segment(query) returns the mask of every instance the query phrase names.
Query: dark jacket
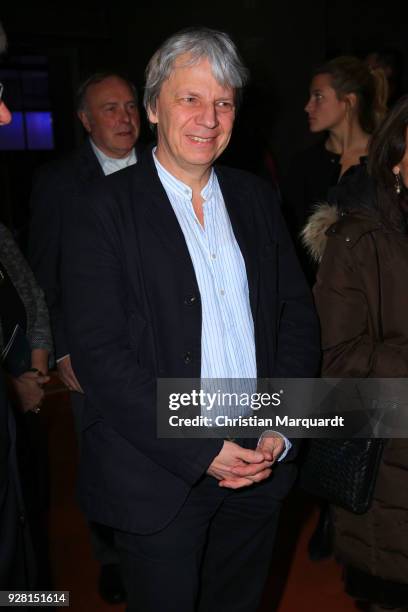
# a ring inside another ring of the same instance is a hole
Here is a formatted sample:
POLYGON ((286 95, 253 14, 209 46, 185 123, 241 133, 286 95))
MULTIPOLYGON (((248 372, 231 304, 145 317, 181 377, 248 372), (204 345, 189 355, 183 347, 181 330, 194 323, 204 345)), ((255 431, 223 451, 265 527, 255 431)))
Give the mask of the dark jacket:
MULTIPOLYGON (((74 369, 85 392, 86 402, 80 473, 80 499, 89 518, 121 529, 148 533, 162 528, 174 517, 195 483, 202 477, 222 446, 222 439, 158 439, 156 432, 156 378, 201 378, 201 309, 199 289, 184 236, 159 178, 149 150, 136 166, 115 173, 97 184, 80 200, 68 223, 64 240, 63 281, 64 307, 74 369)), ((246 265, 250 302, 254 321, 258 377, 313 376, 318 366, 319 356, 317 322, 312 301, 280 214, 280 208, 275 193, 267 184, 244 172, 218 167, 217 174, 233 228, 246 265)), ((276 467, 273 475, 277 497, 286 494, 293 472, 287 463, 276 467)))
MULTIPOLYGON (((70 209, 77 194, 81 193, 92 182, 105 176, 88 138, 78 149, 63 159, 53 161, 39 169, 35 179, 31 196, 31 219, 29 241, 29 261, 40 286, 44 291, 50 314, 52 331, 54 338, 55 350, 57 359, 69 353, 69 348, 63 322, 60 274, 62 230, 62 221, 64 212, 70 209)), ((137 156, 141 153, 141 149, 136 147, 137 156)))
MULTIPOLYGON (((304 232, 306 242, 315 257, 321 260, 314 289, 315 300, 321 324, 323 356, 323 377, 408 377, 408 287, 405 281, 408 277, 408 235, 385 228, 374 211, 353 211, 340 215, 336 209, 326 205, 313 215, 304 232)), ((342 561, 368 575, 408 585, 408 439, 387 440, 376 485, 372 507, 364 515, 356 515, 340 509, 335 510, 335 547, 337 555, 342 561)), ((378 601, 375 595, 375 583, 368 581, 365 595, 378 601)), ((407 589, 405 606, 408 600, 407 589)))
POLYGON ((80 148, 63 160, 54 161, 41 168, 38 172, 35 179, 30 203, 31 207, 31 220, 29 238, 29 260, 38 282, 44 291, 50 315, 56 355, 57 359, 69 353, 68 345, 62 319, 62 301, 59 274, 61 254, 62 220, 63 210, 72 205, 73 198, 90 182, 104 175, 88 139, 80 148))
POLYGON ((352 166, 340 177, 341 169, 341 156, 326 149, 325 145, 326 135, 323 140, 295 155, 281 184, 283 203, 282 209, 295 243, 302 265, 311 285, 315 283, 316 265, 307 256, 300 242, 300 234, 306 223, 316 207, 325 202, 335 205, 342 209, 353 203, 353 208, 372 206, 371 184, 367 171, 367 157, 361 157, 359 164, 352 166))

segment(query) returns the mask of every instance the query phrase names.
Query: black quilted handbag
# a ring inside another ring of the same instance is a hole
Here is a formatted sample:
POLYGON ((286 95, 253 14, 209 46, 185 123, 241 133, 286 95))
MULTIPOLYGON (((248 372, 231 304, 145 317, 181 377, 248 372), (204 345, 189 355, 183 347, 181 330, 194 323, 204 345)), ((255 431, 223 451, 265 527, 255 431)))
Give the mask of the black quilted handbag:
POLYGON ((324 499, 330 503, 341 507, 358 514, 366 512, 371 504, 379 466, 385 442, 381 439, 357 439, 315 439, 310 441, 300 476, 300 486, 308 492, 324 499))

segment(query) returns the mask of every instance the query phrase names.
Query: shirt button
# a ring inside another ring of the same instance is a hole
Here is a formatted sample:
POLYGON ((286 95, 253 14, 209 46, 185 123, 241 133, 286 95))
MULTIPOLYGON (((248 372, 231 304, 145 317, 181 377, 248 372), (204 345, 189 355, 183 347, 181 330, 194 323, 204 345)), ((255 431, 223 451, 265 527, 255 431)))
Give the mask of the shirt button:
POLYGON ((223 296, 225 295, 225 292, 222 288, 220 291, 220 295, 223 296))
POLYGON ((190 352, 186 352, 184 355, 184 362, 185 364, 189 364, 192 360, 192 356, 190 352))
POLYGON ((214 253, 212 253, 211 256, 212 259, 216 259, 216 254, 214 253))
POLYGON ((191 296, 186 296, 184 299, 184 304, 188 306, 191 306, 196 304, 198 300, 197 296, 195 295, 189 295, 191 296))

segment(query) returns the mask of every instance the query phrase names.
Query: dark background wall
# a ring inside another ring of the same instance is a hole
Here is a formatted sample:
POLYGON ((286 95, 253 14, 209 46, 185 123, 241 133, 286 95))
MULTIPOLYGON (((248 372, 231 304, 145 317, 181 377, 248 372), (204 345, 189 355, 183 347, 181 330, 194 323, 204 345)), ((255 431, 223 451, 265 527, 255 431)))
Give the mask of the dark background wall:
MULTIPOLYGON (((408 59, 408 45, 406 12, 378 3, 347 0, 315 0, 311 2, 274 2, 270 0, 213 0, 190 2, 182 0, 126 3, 122 0, 91 2, 85 0, 77 6, 60 2, 12 3, 0 8, 0 17, 9 36, 9 57, 25 54, 42 55, 48 57, 50 97, 53 110, 56 152, 2 152, 0 161, 1 219, 18 228, 25 225, 28 215, 28 201, 32 177, 36 167, 51 157, 71 149, 81 141, 82 134, 74 112, 74 92, 81 79, 97 69, 117 69, 127 72, 141 91, 145 66, 152 53, 166 36, 187 25, 203 25, 228 31, 236 41, 251 72, 252 78, 246 101, 238 121, 237 130, 227 162, 250 167, 256 158, 251 143, 260 143, 271 151, 280 172, 294 152, 309 142, 304 112, 311 68, 331 54, 364 52, 372 47, 386 44, 397 46, 408 59)), ((149 131, 144 123, 143 137, 148 139, 149 131)))

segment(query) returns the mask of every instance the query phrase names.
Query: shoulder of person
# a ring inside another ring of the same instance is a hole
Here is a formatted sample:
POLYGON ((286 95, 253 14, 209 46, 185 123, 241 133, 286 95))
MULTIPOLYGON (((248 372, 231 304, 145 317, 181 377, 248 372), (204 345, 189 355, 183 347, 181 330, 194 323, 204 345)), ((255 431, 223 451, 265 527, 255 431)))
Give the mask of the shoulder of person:
POLYGON ((72 152, 60 156, 57 158, 47 162, 38 167, 35 172, 34 177, 36 181, 49 180, 54 178, 57 180, 70 169, 75 162, 77 154, 76 152, 72 152))
POLYGON ((10 258, 20 257, 21 255, 20 249, 17 243, 11 230, 2 223, 0 223, 0 252, 2 256, 6 256, 10 258))
POLYGON ((77 213, 81 214, 81 210, 86 210, 94 214, 95 212, 99 215, 110 214, 110 210, 114 216, 118 216, 118 207, 124 204, 128 207, 132 205, 132 200, 133 186, 138 182, 135 179, 137 171, 137 163, 106 176, 99 176, 89 183, 81 185, 81 188, 77 190, 72 202, 73 206, 77 213))
POLYGON ((0 237, 1 241, 5 240, 10 242, 14 242, 14 239, 12 233, 4 224, 0 222, 0 237))
POLYGON ((317 206, 301 233, 302 241, 312 259, 319 263, 322 258, 326 248, 328 240, 333 239, 337 240, 347 248, 353 248, 365 234, 369 233, 382 227, 381 223, 375 211, 367 209, 360 209, 341 210, 335 205, 324 203, 317 206))
POLYGON ((320 161, 328 161, 333 155, 325 148, 325 141, 326 137, 318 139, 313 143, 298 149, 293 152, 289 160, 288 167, 292 168, 296 167, 299 172, 305 167, 320 168, 320 161))
POLYGON ((94 154, 87 140, 78 147, 70 152, 64 153, 52 160, 41 165, 35 170, 33 178, 34 188, 44 188, 44 186, 58 186, 62 189, 66 189, 67 183, 78 182, 84 164, 92 163, 94 154))

